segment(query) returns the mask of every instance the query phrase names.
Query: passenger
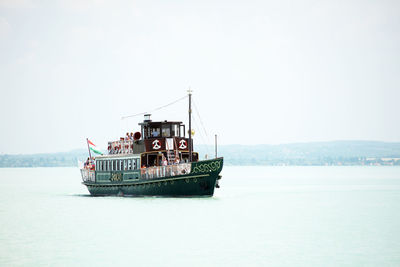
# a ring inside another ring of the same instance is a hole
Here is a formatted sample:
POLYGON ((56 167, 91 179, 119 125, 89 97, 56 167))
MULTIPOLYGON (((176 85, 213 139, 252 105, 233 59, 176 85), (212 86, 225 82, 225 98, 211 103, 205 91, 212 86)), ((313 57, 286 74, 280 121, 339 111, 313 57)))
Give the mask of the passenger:
POLYGON ((84 164, 84 168, 87 169, 90 161, 89 160, 89 156, 84 164))
POLYGON ((158 137, 159 134, 157 130, 156 132, 155 128, 152 133, 153 138, 154 137, 158 137))
POLYGON ((167 159, 163 156, 162 162, 162 166, 167 166, 168 164, 168 163, 167 159))
POLYGON ((130 138, 129 132, 127 132, 125 137, 125 141, 128 141, 130 138))
POLYGON ((95 163, 93 159, 90 164, 90 170, 93 170, 94 172, 95 168, 95 163))
POLYGON ((179 157, 176 157, 174 163, 175 164, 179 164, 180 162, 180 161, 179 157))
POLYGON ((132 131, 130 134, 130 140, 134 141, 132 140, 134 140, 134 136, 132 131))

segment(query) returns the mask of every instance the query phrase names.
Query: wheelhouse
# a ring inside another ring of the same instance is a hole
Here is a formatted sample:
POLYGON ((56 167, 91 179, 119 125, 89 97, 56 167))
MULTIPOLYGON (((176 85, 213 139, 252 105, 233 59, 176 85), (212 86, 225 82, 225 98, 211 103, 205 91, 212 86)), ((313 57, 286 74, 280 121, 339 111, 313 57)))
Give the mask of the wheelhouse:
MULTIPOLYGON (((145 146, 145 152, 141 154, 141 167, 157 166, 161 166, 165 160, 169 164, 181 162, 189 162, 189 145, 193 148, 193 144, 189 144, 189 141, 185 133, 185 126, 182 122, 176 121, 163 121, 153 122, 150 118, 150 114, 146 114, 143 123, 138 123, 141 127, 141 132, 145 146)), ((192 161, 198 161, 198 153, 192 152, 192 161)))

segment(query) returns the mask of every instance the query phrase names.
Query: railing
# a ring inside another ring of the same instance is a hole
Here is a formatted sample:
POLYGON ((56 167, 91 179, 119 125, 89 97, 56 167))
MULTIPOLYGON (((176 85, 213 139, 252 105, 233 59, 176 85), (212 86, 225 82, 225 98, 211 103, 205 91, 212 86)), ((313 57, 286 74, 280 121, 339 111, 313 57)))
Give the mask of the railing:
POLYGON ((191 170, 191 163, 183 163, 175 165, 159 166, 145 168, 141 168, 141 171, 142 179, 150 179, 167 177, 180 175, 189 174, 191 170))
POLYGON ((89 181, 91 182, 95 182, 95 171, 86 169, 81 169, 81 174, 83 182, 87 182, 89 181))
POLYGON ((134 141, 130 140, 119 140, 121 141, 117 141, 109 142, 108 147, 108 153, 111 154, 128 154, 133 153, 133 145, 134 141))

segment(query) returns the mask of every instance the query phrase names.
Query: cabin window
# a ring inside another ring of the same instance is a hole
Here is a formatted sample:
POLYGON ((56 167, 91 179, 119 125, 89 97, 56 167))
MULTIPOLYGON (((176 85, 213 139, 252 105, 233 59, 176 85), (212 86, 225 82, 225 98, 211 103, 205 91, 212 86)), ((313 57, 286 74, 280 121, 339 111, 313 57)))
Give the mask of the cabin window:
POLYGON ((128 159, 127 162, 127 168, 128 170, 132 170, 132 164, 130 159, 128 159))
POLYGON ((148 127, 144 127, 143 130, 142 134, 144 138, 145 137, 147 137, 145 138, 150 137, 149 128, 148 127))
POLYGON ((179 129, 177 124, 173 124, 175 125, 172 125, 172 136, 179 136, 179 129))
POLYGON ((184 125, 180 125, 180 135, 178 136, 182 137, 185 137, 185 126, 184 125))
POLYGON ((135 170, 137 165, 137 162, 136 164, 137 159, 132 159, 132 170, 135 170))
POLYGON ((162 128, 162 136, 165 137, 169 137, 171 132, 170 132, 171 130, 170 125, 163 125, 162 128))
POLYGON ((106 162, 106 170, 109 171, 110 169, 110 162, 108 159, 106 162))
POLYGON ((123 160, 120 160, 120 170, 122 171, 124 169, 123 164, 123 160))
POLYGON ((116 165, 116 160, 113 160, 112 163, 112 170, 115 171, 116 171, 116 167, 117 163, 116 165))
POLYGON ((160 128, 151 128, 151 137, 159 137, 160 135, 160 128))

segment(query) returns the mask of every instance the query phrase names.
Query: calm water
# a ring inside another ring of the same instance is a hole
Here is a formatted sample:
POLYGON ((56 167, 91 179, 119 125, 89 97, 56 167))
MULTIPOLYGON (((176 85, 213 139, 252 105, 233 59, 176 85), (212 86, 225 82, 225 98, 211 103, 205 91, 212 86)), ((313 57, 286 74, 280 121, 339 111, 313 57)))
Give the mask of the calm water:
POLYGON ((217 189, 213 198, 145 198, 89 197, 86 189, 81 183, 79 171, 75 168, 0 169, 0 266, 71 266, 117 265, 142 266, 369 266, 400 266, 400 167, 224 167, 221 188, 217 189))

